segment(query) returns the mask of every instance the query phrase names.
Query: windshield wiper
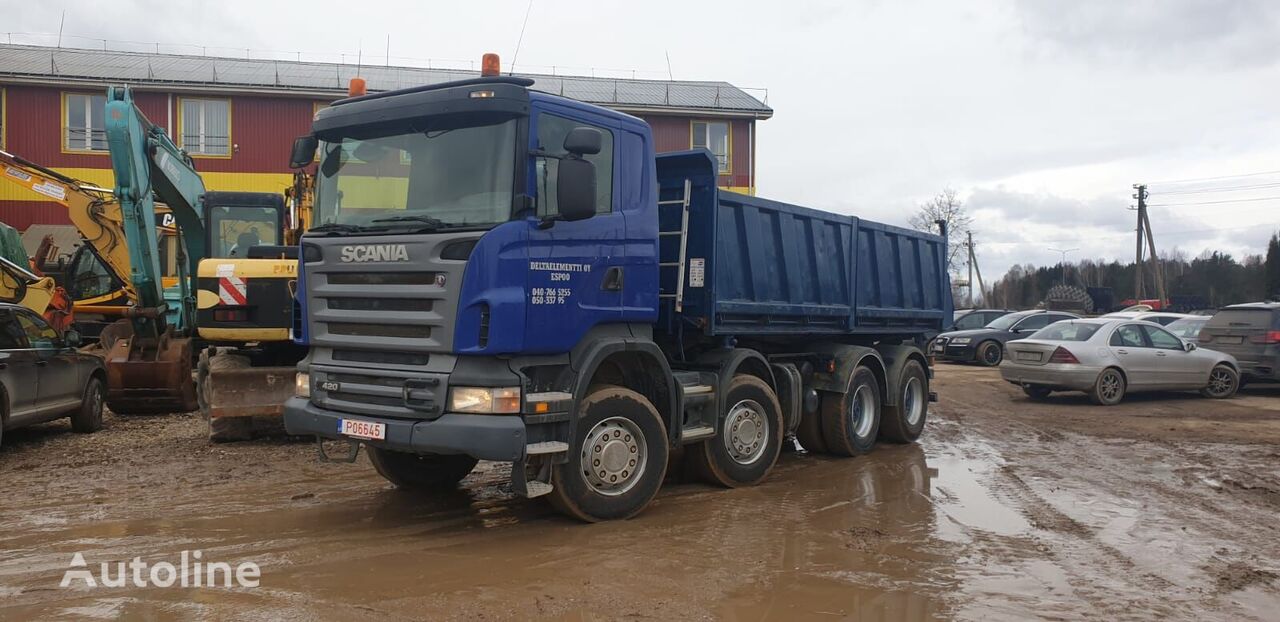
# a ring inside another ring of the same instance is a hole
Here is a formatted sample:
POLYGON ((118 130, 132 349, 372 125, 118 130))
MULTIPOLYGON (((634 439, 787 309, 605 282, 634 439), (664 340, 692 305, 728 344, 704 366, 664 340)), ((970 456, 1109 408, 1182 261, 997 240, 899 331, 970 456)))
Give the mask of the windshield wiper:
POLYGON ((327 223, 312 227, 307 231, 322 233, 355 233, 363 231, 365 229, 359 226, 339 223, 327 223))
POLYGON ((439 219, 433 217, 421 215, 404 215, 374 219, 369 222, 405 222, 424 223, 430 227, 437 228, 444 227, 447 223, 439 219))

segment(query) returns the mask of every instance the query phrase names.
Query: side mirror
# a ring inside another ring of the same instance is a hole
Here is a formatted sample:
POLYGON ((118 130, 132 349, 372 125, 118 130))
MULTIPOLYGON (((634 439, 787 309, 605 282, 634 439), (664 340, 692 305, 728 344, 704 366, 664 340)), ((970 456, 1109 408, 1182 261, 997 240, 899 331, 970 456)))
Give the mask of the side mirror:
POLYGON ((64 334, 63 339, 66 347, 77 348, 82 345, 82 338, 79 332, 75 330, 67 330, 64 334))
POLYGON ((318 139, 313 135, 309 135, 296 138, 291 151, 289 167, 293 169, 300 169, 310 164, 314 161, 317 148, 318 148, 318 139))
POLYGON ((564 141, 563 147, 565 151, 581 156, 599 154, 602 148, 602 137, 600 131, 590 127, 576 127, 569 132, 564 141))
POLYGON ((597 194, 595 165, 587 160, 566 158, 559 161, 557 171, 557 186, 556 190, 559 215, 563 220, 574 221, 586 219, 595 215, 597 194))
POLYGON ((1185 351, 1190 352, 1195 351, 1198 347, 1196 343, 1192 342, 1184 342, 1184 346, 1185 351))

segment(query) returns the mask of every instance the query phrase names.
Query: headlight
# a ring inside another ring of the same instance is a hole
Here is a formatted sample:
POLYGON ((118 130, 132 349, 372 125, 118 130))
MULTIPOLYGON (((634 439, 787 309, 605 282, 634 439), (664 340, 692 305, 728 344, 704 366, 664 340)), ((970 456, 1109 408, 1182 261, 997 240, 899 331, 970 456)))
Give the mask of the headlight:
POLYGON ((949 344, 962 345, 968 344, 971 342, 971 338, 967 337, 956 337, 958 338, 953 338, 948 341, 949 344))
POLYGON ((520 412, 521 398, 519 387, 454 387, 450 389, 447 411, 452 412, 482 414, 514 414, 520 412))
POLYGON ((295 393, 297 397, 310 398, 310 388, 309 373, 305 372, 298 372, 295 377, 295 393))

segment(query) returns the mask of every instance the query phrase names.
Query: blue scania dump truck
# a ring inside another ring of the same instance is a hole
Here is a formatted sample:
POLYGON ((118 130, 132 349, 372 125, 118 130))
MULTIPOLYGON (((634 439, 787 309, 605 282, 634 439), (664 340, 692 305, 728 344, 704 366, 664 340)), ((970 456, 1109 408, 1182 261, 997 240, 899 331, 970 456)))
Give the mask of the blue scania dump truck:
POLYGON ((316 114, 312 134, 296 140, 291 158, 296 167, 318 160, 314 226, 301 240, 297 335, 311 347, 297 374, 297 395, 285 405, 285 424, 291 434, 316 436, 323 460, 354 460, 363 445, 377 471, 400 488, 452 487, 484 459, 512 464, 512 490, 526 497, 547 496, 559 511, 585 521, 627 518, 641 511, 657 494, 675 448, 709 482, 730 487, 756 484, 767 475, 785 446, 796 439, 806 451, 851 456, 869 452, 877 441, 913 442, 925 425, 931 373, 922 347, 953 314, 943 237, 719 190, 714 157, 705 150, 656 155, 649 125, 627 114, 537 91, 530 80, 489 71, 479 78, 347 98, 316 114), (324 439, 351 440, 345 455, 325 446, 324 439))

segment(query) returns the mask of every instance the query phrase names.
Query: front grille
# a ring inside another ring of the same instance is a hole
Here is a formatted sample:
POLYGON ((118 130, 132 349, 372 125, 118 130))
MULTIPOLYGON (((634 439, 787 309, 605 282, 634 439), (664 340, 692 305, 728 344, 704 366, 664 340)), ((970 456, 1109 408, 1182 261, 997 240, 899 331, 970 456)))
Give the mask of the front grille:
POLYGON ((391 407, 404 407, 403 398, 398 398, 360 394, 352 394, 339 391, 328 393, 329 399, 348 402, 367 404, 391 407))
POLYGON ((397 388, 402 388, 405 379, 400 377, 374 376, 340 373, 329 373, 325 376, 327 380, 339 383, 356 384, 361 384, 397 388))
POLYGON ((429 326, 415 325, 400 325, 330 322, 327 325, 329 334, 368 337, 387 337, 429 339, 432 331, 429 326))
POLYGON ((375 298, 335 298, 327 298, 327 305, 329 309, 359 311, 406 311, 429 312, 433 309, 433 301, 429 299, 375 298))
POLYGON ((346 272, 328 273, 327 282, 333 285, 435 285, 436 272, 400 272, 378 273, 346 272))
POLYGON ((428 354, 405 353, 399 352, 363 350, 354 350, 336 349, 331 352, 331 358, 336 361, 393 365, 427 366, 430 358, 428 354))

